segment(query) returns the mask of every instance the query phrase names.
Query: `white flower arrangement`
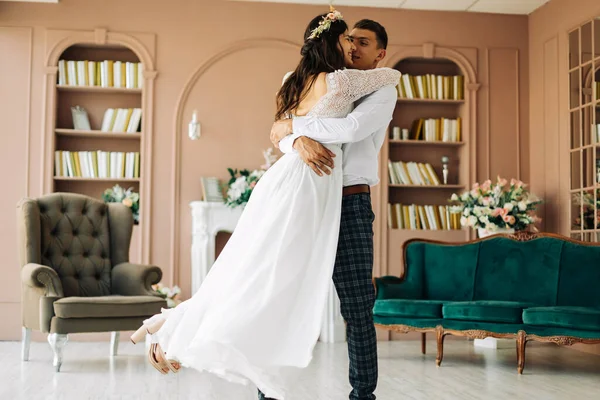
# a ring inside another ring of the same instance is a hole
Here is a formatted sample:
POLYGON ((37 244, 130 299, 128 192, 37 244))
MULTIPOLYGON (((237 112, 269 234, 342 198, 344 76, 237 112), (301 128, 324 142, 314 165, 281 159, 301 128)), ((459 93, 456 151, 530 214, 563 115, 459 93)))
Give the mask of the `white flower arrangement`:
POLYGON ((250 171, 246 169, 240 170, 240 171, 229 168, 227 169, 231 176, 228 184, 226 204, 231 207, 243 206, 247 203, 256 185, 267 169, 271 167, 276 160, 278 158, 272 154, 273 150, 274 149, 270 148, 262 152, 266 162, 261 167, 261 169, 250 171))
POLYGON ((167 307, 170 308, 176 307, 182 301, 178 299, 178 295, 181 293, 181 289, 176 285, 172 288, 166 287, 159 283, 152 286, 155 291, 159 293, 160 296, 164 298, 167 302, 167 307))
POLYGON ((460 221, 462 226, 467 226, 473 228, 482 228, 492 232, 504 228, 511 228, 517 231, 521 231, 541 220, 533 214, 537 206, 541 201, 537 199, 525 189, 525 184, 519 180, 511 179, 509 186, 506 179, 498 177, 496 183, 492 184, 491 180, 487 180, 481 185, 475 183, 470 191, 466 191, 459 195, 453 194, 450 200, 459 204, 452 207, 452 212, 458 212, 462 214, 460 221))
POLYGON ((103 192, 102 198, 105 203, 115 202, 117 203, 121 203, 132 210, 133 217, 135 224, 139 223, 139 200, 140 198, 139 193, 133 191, 133 188, 124 189, 117 184, 111 188, 107 189, 103 192))

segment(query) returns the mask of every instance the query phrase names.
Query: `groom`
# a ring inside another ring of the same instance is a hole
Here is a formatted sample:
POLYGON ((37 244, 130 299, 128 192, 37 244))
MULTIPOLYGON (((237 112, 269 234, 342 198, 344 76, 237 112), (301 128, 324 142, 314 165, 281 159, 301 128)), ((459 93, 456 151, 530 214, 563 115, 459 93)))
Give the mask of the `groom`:
MULTIPOLYGON (((342 160, 344 183, 340 232, 333 279, 341 304, 341 313, 346 321, 349 359, 349 377, 352 388, 349 398, 353 400, 373 400, 378 377, 376 334, 372 314, 376 294, 372 282, 373 254, 373 227, 374 215, 371 204, 370 187, 378 184, 378 154, 385 139, 387 127, 391 120, 397 99, 396 89, 388 86, 361 99, 355 103, 355 109, 345 118, 329 118, 301 117, 275 122, 271 132, 271 141, 285 153, 296 152, 320 176, 331 173, 334 155, 323 144, 342 144, 343 155, 342 160)), ((384 27, 375 21, 365 19, 356 23, 350 34, 356 47, 351 68, 363 70, 374 69, 385 56, 388 38, 384 27)))

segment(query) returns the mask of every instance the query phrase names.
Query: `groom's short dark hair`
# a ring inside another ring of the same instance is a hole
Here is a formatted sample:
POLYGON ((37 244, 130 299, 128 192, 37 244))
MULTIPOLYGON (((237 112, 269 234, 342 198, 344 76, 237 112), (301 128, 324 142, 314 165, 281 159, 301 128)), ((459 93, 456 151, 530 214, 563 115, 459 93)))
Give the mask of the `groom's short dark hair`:
POLYGON ((388 37, 387 33, 385 29, 382 25, 375 21, 368 19, 363 19, 359 21, 354 25, 354 29, 362 29, 371 31, 375 33, 377 39, 378 47, 381 48, 386 49, 388 44, 388 37))

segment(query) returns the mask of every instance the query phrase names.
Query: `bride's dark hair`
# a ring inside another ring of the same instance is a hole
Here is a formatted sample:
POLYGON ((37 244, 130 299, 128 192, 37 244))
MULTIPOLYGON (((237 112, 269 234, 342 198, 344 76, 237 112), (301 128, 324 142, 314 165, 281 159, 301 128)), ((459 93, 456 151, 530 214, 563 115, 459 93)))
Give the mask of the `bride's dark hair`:
POLYGON ((320 23, 329 14, 323 14, 314 18, 307 27, 304 34, 305 41, 301 51, 302 58, 296 68, 283 84, 277 95, 277 111, 274 120, 279 120, 298 107, 320 73, 325 72, 332 72, 345 68, 344 52, 340 49, 339 36, 347 31, 348 27, 345 21, 338 19, 330 23, 329 29, 324 31, 317 37, 313 39, 309 38, 313 30, 319 27, 320 23))

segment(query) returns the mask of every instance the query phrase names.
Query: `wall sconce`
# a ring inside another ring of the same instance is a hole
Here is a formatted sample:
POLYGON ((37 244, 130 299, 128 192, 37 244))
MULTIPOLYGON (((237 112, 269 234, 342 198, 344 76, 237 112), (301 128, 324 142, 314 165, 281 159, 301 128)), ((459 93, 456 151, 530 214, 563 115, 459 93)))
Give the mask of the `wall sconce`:
POLYGON ((197 112, 195 109, 192 116, 192 119, 189 124, 188 135, 191 140, 196 140, 200 138, 201 132, 200 124, 197 118, 197 112))

